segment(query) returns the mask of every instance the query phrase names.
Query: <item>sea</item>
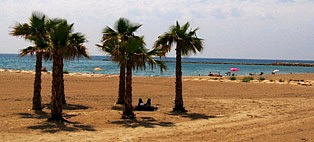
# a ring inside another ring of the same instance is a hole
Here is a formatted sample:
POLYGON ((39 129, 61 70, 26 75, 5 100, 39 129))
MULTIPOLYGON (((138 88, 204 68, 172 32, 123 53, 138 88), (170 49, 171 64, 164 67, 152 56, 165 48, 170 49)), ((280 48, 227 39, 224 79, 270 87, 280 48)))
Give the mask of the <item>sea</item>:
MULTIPOLYGON (((278 74, 305 73, 314 73, 314 67, 290 66, 275 66, 269 65, 276 62, 299 63, 303 63, 314 64, 314 60, 280 60, 258 59, 238 59, 216 58, 189 58, 185 57, 182 61, 182 70, 183 76, 207 76, 211 72, 215 74, 219 74, 224 75, 231 70, 229 68, 236 68, 240 69, 236 72, 231 72, 237 75, 241 75, 258 74, 262 72, 265 74, 270 74, 274 70, 279 70, 278 74)), ((112 75, 119 74, 119 65, 116 63, 111 61, 109 57, 105 56, 91 56, 91 59, 77 59, 69 61, 65 60, 64 63, 64 70, 70 73, 101 74, 107 74, 112 75), (103 69, 99 71, 95 71, 94 68, 100 68, 103 69)), ((17 70, 35 70, 35 66, 36 56, 27 56, 21 57, 17 54, 0 54, 0 69, 17 70)), ((146 69, 136 69, 133 71, 133 75, 138 76, 175 76, 175 57, 168 57, 162 60, 168 61, 165 63, 169 69, 162 71, 157 67, 152 69, 147 66, 146 69)), ((52 62, 43 60, 43 67, 46 67, 50 72, 52 69, 52 62)))

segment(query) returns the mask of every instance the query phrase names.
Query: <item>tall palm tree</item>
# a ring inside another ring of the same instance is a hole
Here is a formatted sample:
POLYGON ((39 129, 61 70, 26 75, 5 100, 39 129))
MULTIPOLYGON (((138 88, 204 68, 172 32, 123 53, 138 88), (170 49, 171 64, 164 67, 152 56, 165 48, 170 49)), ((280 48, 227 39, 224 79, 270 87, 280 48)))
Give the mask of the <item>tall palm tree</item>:
POLYGON ((105 27, 103 31, 103 36, 102 41, 101 39, 102 44, 96 44, 96 46, 100 47, 105 53, 109 54, 113 61, 119 63, 120 68, 119 85, 119 93, 118 97, 117 104, 124 104, 125 88, 125 72, 126 66, 125 47, 122 46, 128 46, 127 44, 127 40, 134 35, 134 31, 135 33, 141 26, 140 24, 136 24, 130 23, 129 19, 121 18, 115 23, 114 29, 113 29, 108 26, 105 27), (114 53, 112 52, 117 52, 118 54, 114 53), (119 50, 114 50, 114 49, 118 49, 119 50))
POLYGON ((184 108, 182 94, 182 71, 181 60, 181 56, 188 55, 192 53, 197 53, 195 52, 200 51, 204 48, 203 47, 202 39, 198 38, 196 35, 197 28, 193 30, 191 29, 190 31, 190 25, 188 22, 181 26, 180 25, 177 20, 176 25, 170 27, 170 30, 159 37, 154 46, 156 50, 157 48, 165 52, 163 53, 169 52, 174 44, 176 44, 176 80, 175 85, 176 83, 176 88, 175 92, 176 94, 175 101, 175 105, 173 109, 173 111, 180 112, 185 112, 188 111, 184 108))
POLYGON ((50 41, 51 45, 49 51, 51 52, 53 63, 52 84, 52 88, 51 105, 52 103, 51 112, 51 118, 48 120, 64 121, 62 114, 62 95, 64 94, 64 90, 63 67, 63 59, 73 59, 77 57, 83 56, 89 58, 86 48, 83 44, 86 40, 84 36, 80 33, 73 33, 73 24, 68 24, 66 20, 60 19, 54 19, 49 21, 49 31, 50 41))
POLYGON ((46 16, 42 13, 34 12, 30 18, 30 22, 28 25, 27 23, 21 24, 20 23, 13 27, 13 29, 10 34, 14 36, 19 36, 24 38, 34 43, 35 44, 34 46, 30 46, 22 50, 21 51, 20 56, 22 57, 28 54, 33 55, 35 52, 36 56, 35 75, 34 85, 33 102, 32 110, 42 110, 41 86, 41 79, 42 57, 45 52, 45 51, 48 46, 48 41, 47 30, 46 26, 47 22, 46 16))
POLYGON ((156 49, 149 51, 145 48, 145 44, 144 39, 143 37, 133 36, 128 39, 128 45, 125 49, 126 53, 126 88, 124 108, 122 118, 125 119, 131 119, 135 118, 135 115, 133 111, 132 102, 132 70, 135 69, 146 69, 146 65, 148 62, 149 66, 149 67, 153 68, 157 65, 162 69, 166 69, 165 63, 161 61, 157 61, 152 57, 155 56, 161 56, 162 52, 156 49))

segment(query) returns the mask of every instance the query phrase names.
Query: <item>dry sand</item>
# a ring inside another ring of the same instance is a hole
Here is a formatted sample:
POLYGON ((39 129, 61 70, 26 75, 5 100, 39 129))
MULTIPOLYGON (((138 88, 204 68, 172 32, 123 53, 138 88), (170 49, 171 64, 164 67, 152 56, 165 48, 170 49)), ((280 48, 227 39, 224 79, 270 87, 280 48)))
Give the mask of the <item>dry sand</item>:
POLYGON ((227 78, 191 77, 184 77, 183 86, 183 94, 185 106, 189 112, 184 114, 175 114, 171 112, 174 98, 174 78, 160 77, 133 77, 133 105, 137 104, 137 100, 140 96, 145 100, 150 96, 153 104, 159 107, 158 111, 152 112, 142 112, 136 111, 137 120, 122 120, 120 107, 114 104, 117 98, 118 86, 118 77, 102 75, 65 75, 65 86, 66 98, 69 105, 64 110, 64 117, 71 122, 64 125, 46 122, 50 112, 47 107, 50 101, 51 75, 46 74, 42 75, 42 92, 43 102, 46 106, 43 113, 36 113, 31 110, 34 73, 26 72, 19 73, 4 71, 0 71, 0 141, 73 141, 201 141, 302 141, 314 141, 314 86, 297 85, 301 81, 313 84, 314 74, 264 76, 266 81, 254 81, 247 83, 239 81, 231 81, 227 78))

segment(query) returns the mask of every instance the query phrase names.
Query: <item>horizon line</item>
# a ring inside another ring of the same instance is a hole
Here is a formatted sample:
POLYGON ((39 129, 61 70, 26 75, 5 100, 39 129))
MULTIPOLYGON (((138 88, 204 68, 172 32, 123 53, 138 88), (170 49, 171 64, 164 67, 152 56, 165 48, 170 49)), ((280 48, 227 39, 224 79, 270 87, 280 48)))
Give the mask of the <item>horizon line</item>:
MULTIPOLYGON (((194 57, 186 56, 182 56, 182 58, 192 58, 199 59, 203 58, 208 59, 238 59, 253 60, 288 60, 303 61, 313 61, 314 63, 314 59, 282 59, 266 58, 249 58, 233 57, 194 57)), ((108 57, 107 55, 93 54, 89 55, 92 56, 101 56, 108 57)), ((0 53, 1 54, 7 54, 18 55, 18 53, 0 53)), ((177 58, 174 56, 168 56, 165 58, 177 58)))

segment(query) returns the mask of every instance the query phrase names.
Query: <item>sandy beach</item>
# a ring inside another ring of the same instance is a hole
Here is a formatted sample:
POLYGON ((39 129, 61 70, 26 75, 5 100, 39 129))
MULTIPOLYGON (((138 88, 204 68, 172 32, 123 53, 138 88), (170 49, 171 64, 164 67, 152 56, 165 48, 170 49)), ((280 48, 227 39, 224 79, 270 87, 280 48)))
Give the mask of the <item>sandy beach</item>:
POLYGON ((258 142, 263 141, 309 142, 314 141, 314 74, 264 75, 265 80, 259 80, 260 76, 256 76, 252 82, 242 82, 238 76, 236 81, 231 81, 229 77, 221 78, 203 76, 199 77, 183 77, 183 94, 185 106, 188 112, 184 114, 176 114, 171 112, 175 96, 174 87, 175 78, 169 77, 133 77, 133 105, 135 106, 140 96, 145 102, 147 98, 152 98, 152 104, 160 108, 154 112, 148 112, 136 111, 136 120, 121 120, 121 107, 116 104, 118 88, 118 76, 100 75, 65 75, 65 91, 68 104, 64 109, 64 117, 71 122, 64 125, 46 122, 50 112, 49 108, 51 83, 51 74, 43 73, 42 80, 42 99, 45 106, 42 113, 38 113, 31 110, 33 90, 33 82, 34 76, 33 72, 0 71, 0 141, 20 142, 25 141, 124 141, 250 141, 258 142))

